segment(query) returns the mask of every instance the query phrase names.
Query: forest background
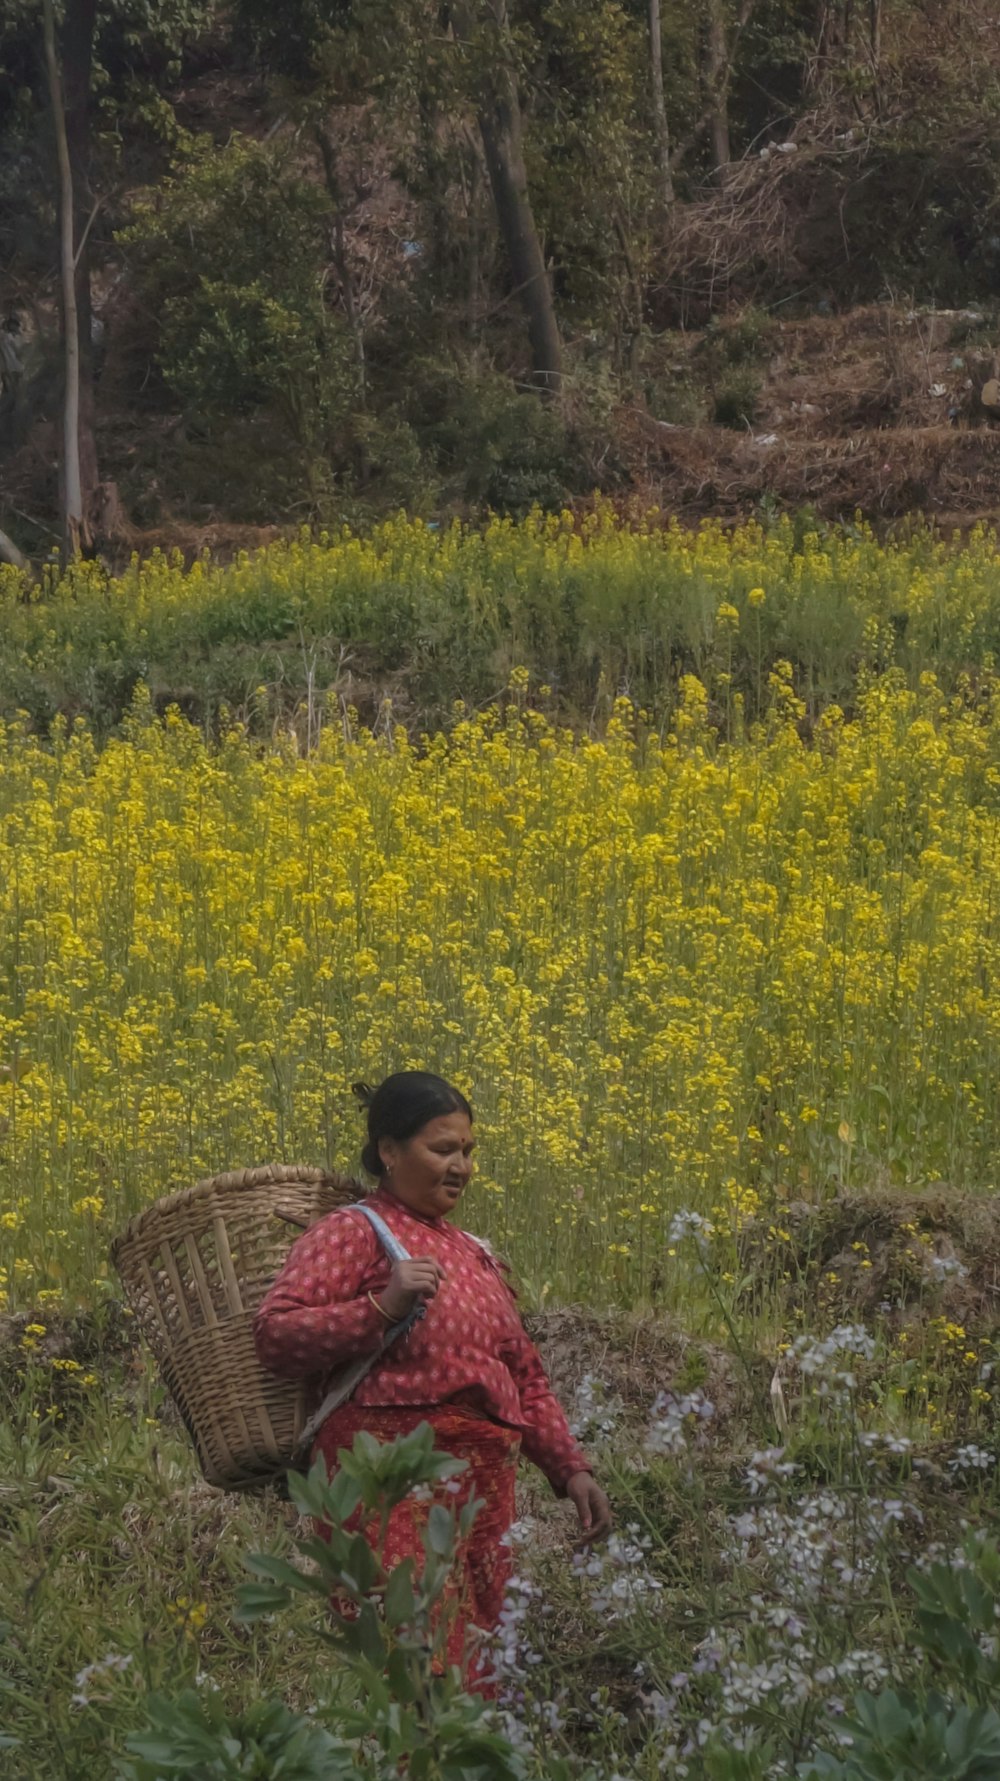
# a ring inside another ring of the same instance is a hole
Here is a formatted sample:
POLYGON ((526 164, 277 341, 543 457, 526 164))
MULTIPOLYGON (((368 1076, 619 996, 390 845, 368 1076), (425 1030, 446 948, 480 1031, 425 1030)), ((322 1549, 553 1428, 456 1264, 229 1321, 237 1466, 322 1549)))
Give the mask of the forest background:
MULTIPOLYGON (((991 513, 995 434, 982 432, 981 389, 995 373, 995 308, 1000 270, 1000 37, 984 0, 378 0, 232 0, 67 0, 54 19, 73 195, 84 546, 118 559, 152 544, 252 544, 278 523, 366 521, 400 507, 428 516, 555 507, 596 490, 691 515, 757 513, 808 502, 823 516, 991 513)), ((0 523, 26 556, 43 556, 58 531, 62 383, 56 146, 41 10, 32 0, 8 0, 0 29, 0 523)))

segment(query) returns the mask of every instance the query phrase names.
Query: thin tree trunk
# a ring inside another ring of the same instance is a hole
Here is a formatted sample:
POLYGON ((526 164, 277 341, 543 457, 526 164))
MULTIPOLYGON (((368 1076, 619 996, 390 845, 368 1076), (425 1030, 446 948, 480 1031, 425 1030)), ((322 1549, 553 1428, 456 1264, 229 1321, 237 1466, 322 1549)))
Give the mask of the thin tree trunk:
POLYGON ((725 29, 724 0, 711 0, 713 24, 721 28, 721 37, 715 36, 713 54, 718 53, 720 58, 710 71, 709 36, 703 37, 701 47, 701 81, 705 102, 699 116, 685 137, 672 148, 670 155, 671 170, 676 169, 692 148, 706 132, 712 132, 713 164, 717 169, 726 166, 731 158, 729 138, 728 101, 734 63, 743 33, 754 12, 756 0, 743 0, 729 35, 725 29), (716 134, 720 118, 725 132, 716 134))
POLYGON ((6 533, 0 530, 0 561, 4 562, 19 570, 25 570, 29 566, 27 560, 6 533))
POLYGON ((47 72, 55 135, 59 181, 59 231, 65 383, 63 405, 62 502, 63 558, 70 561, 79 557, 84 533, 84 520, 81 483, 79 437, 80 364, 75 272, 73 187, 57 53, 52 0, 43 0, 43 19, 47 72))
POLYGON ((90 224, 93 219, 94 196, 91 185, 90 102, 97 0, 68 0, 61 36, 61 53, 65 124, 74 198, 75 285, 79 358, 79 426, 81 493, 85 525, 91 527, 103 502, 96 446, 90 254, 90 224))
POLYGON ((357 368, 359 401, 362 408, 366 407, 367 393, 366 349, 363 324, 358 310, 353 277, 344 234, 343 195, 337 168, 335 147, 327 128, 320 126, 316 132, 324 167, 325 181, 333 210, 332 246, 345 312, 354 345, 357 368))
MULTIPOLYGON (((505 53, 499 54, 494 70, 491 91, 484 98, 478 112, 478 121, 499 228, 506 248, 516 290, 526 314, 535 382, 543 395, 552 395, 559 389, 562 375, 562 353, 552 291, 530 200, 523 148, 523 123, 515 73, 505 53)), ((510 34, 507 0, 488 0, 501 44, 506 47, 510 34)))
MULTIPOLYGON (((477 119, 499 229, 507 254, 515 289, 527 319, 535 385, 544 396, 552 396, 560 388, 562 371, 561 343, 550 282, 530 200, 523 148, 523 125, 516 75, 510 53, 510 29, 507 0, 484 0, 495 32, 491 69, 477 102, 477 119)), ((467 42, 477 36, 471 0, 458 0, 451 10, 451 23, 457 40, 467 42)))
POLYGON ((708 98, 710 151, 714 170, 718 173, 730 163, 731 155, 728 109, 728 89, 730 65, 723 0, 709 0, 704 49, 704 81, 708 98))
POLYGON ((882 46, 882 0, 869 0, 869 50, 871 69, 873 99, 877 115, 881 115, 881 68, 882 46))
POLYGON ((497 217, 518 294, 526 314, 535 381, 543 394, 554 394, 561 382, 561 344, 548 275, 529 200, 517 114, 505 99, 500 99, 479 114, 479 124, 497 217))
POLYGON ((479 324, 481 273, 481 244, 480 199, 482 176, 479 146, 470 135, 471 156, 472 154, 468 208, 469 230, 469 244, 467 278, 467 327, 470 340, 476 340, 479 332, 479 324))
MULTIPOLYGON (((333 211, 332 246, 347 321, 353 344, 356 366, 358 407, 363 412, 367 409, 368 381, 364 323, 358 307, 354 280, 344 232, 343 197, 333 140, 328 129, 320 124, 316 133, 324 168, 325 182, 333 211)), ((362 439, 357 447, 357 467, 359 480, 364 487, 370 478, 370 465, 367 448, 362 439)))
POLYGON ((664 210, 669 211, 674 202, 675 196, 671 164, 670 138, 664 88, 662 60, 662 40, 660 0, 649 0, 649 36, 654 120, 657 144, 661 199, 664 210))

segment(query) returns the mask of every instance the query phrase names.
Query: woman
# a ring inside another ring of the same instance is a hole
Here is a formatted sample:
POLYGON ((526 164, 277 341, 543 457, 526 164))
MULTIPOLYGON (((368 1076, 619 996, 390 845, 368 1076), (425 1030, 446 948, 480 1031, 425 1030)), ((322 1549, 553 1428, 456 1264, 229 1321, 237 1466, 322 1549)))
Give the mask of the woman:
MULTIPOLYGON (((333 1411, 319 1429, 313 1450, 334 1473, 337 1454, 362 1428, 385 1442, 429 1421, 439 1449, 468 1462, 458 1496, 440 1498, 458 1505, 473 1493, 483 1501, 461 1561, 451 1606, 448 1661, 462 1664, 473 1686, 481 1674, 473 1646, 497 1624, 512 1564, 504 1538, 515 1516, 514 1486, 519 1449, 544 1472, 557 1495, 569 1497, 578 1513, 581 1545, 604 1537, 612 1525, 609 1504, 550 1387, 540 1357, 522 1327, 512 1290, 487 1246, 449 1223, 472 1174, 472 1111, 464 1095, 440 1077, 417 1071, 397 1073, 384 1081, 368 1102, 368 1139, 361 1161, 380 1184, 368 1201, 412 1258, 392 1265, 368 1219, 348 1207, 329 1215, 298 1239, 258 1313, 254 1329, 259 1360, 268 1370, 288 1378, 323 1377, 359 1355, 377 1353, 388 1330, 421 1303, 426 1314, 369 1371, 348 1403, 333 1411)), ((393 1511, 383 1558, 387 1567, 422 1553, 420 1538, 428 1507, 410 1498, 393 1511)))

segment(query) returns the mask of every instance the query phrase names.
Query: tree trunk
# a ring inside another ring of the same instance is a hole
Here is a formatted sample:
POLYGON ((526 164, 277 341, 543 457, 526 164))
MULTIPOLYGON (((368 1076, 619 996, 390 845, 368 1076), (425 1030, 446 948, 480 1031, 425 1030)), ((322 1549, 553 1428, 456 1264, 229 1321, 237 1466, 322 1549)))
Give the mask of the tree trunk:
MULTIPOLYGON (((335 146, 329 129, 323 124, 316 127, 316 136, 323 162, 325 181, 333 212, 331 242, 346 317, 353 344, 356 368, 358 407, 363 414, 367 407, 367 362, 364 323, 358 307, 354 280, 344 232, 343 195, 338 172, 335 146)), ((363 437, 357 442, 356 455, 357 475, 362 486, 366 486, 370 477, 370 465, 366 443, 363 437)))
POLYGON ((728 107, 728 92, 730 61, 723 0, 709 0, 703 55, 704 82, 709 110, 708 128, 713 169, 718 173, 729 164, 731 159, 728 107))
POLYGON ((4 562, 19 570, 26 570, 29 566, 27 560, 6 533, 0 530, 0 562, 4 562))
MULTIPOLYGON (((519 297, 527 318, 535 382, 543 395, 553 395, 562 383, 561 345, 552 291, 530 200, 523 150, 522 116, 515 74, 505 58, 495 67, 493 92, 480 108, 478 120, 497 217, 519 297)), ((510 35, 506 0, 491 0, 490 7, 503 40, 510 35)))
POLYGON ((478 144, 470 136, 471 155, 470 190, 467 211, 469 222, 469 242, 467 276, 467 328, 470 340, 475 341, 479 333, 481 266, 480 196, 482 180, 481 162, 478 144))
POLYGON ((881 115, 881 69, 882 47, 882 0, 869 0, 869 50, 871 69, 873 98, 877 114, 881 115))
POLYGON ((43 19, 47 73, 56 145, 59 182, 59 253, 61 281, 65 384, 63 402, 62 502, 63 562, 79 558, 85 531, 81 484, 79 427, 80 382, 79 342, 75 273, 73 186, 54 27, 53 0, 43 0, 43 19))
POLYGON ((649 33, 654 122, 656 135, 658 164, 660 177, 660 193, 663 210, 669 211, 675 199, 671 162, 669 127, 665 99, 662 60, 662 41, 660 0, 649 0, 649 33))
MULTIPOLYGON (((552 291, 530 200, 523 148, 522 116, 515 72, 508 53, 510 34, 507 0, 487 0, 487 8, 496 31, 496 50, 487 87, 478 101, 477 118, 497 219, 518 295, 527 319, 535 385, 544 396, 551 396, 560 389, 562 370, 561 345, 552 291)), ((457 38, 467 40, 474 34, 469 4, 459 4, 453 8, 452 19, 457 38)))
POLYGON ((68 0, 61 36, 61 54, 66 133, 74 198, 75 280, 79 358, 79 425, 81 492, 85 522, 91 526, 102 503, 95 434, 94 365, 92 326, 90 232, 95 202, 91 179, 90 102, 97 0, 68 0))

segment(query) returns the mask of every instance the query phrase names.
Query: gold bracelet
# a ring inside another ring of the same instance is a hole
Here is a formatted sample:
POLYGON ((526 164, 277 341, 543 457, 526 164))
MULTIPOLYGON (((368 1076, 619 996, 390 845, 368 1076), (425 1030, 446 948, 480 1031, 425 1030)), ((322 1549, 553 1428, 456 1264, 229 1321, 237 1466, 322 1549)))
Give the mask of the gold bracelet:
POLYGON ((367 1295, 370 1302, 374 1307, 389 1324, 393 1324, 397 1321, 392 1315, 388 1313, 375 1297, 370 1290, 367 1295))

